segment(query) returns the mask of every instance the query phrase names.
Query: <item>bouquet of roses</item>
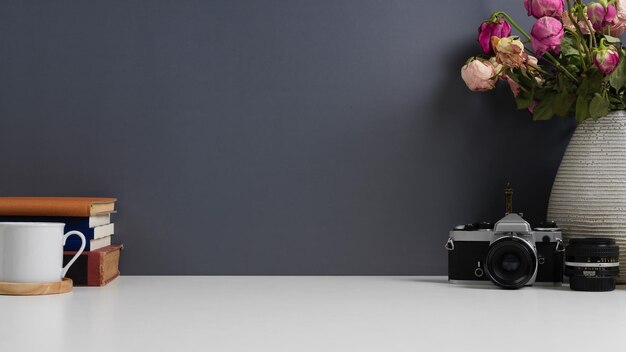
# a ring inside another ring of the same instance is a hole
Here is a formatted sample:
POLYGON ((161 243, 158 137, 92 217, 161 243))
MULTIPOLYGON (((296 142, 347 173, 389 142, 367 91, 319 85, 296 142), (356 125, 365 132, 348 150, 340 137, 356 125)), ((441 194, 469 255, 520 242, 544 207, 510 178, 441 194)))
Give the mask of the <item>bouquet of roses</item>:
POLYGON ((624 109, 626 105, 626 52, 619 38, 626 29, 626 0, 601 0, 584 4, 579 0, 567 0, 567 7, 564 0, 525 0, 524 4, 528 15, 537 18, 529 34, 519 27, 506 12, 496 12, 478 28, 478 41, 484 54, 469 59, 461 70, 461 76, 471 91, 483 91, 493 89, 498 80, 506 81, 515 97, 518 109, 528 109, 532 114, 534 120, 547 120, 555 115, 564 117, 575 115, 578 124, 588 118, 599 118, 614 110, 624 109), (511 26, 522 36, 511 36, 511 26))

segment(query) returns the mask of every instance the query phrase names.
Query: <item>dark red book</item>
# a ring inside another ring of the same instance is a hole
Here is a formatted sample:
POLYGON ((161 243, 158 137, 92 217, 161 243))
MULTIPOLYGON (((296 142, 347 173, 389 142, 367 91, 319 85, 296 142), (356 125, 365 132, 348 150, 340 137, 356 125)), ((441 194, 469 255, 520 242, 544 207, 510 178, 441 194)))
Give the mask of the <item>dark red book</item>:
MULTIPOLYGON (((121 251, 124 247, 121 245, 111 245, 92 251, 84 251, 69 269, 65 276, 72 279, 75 286, 103 286, 119 276, 119 260, 121 251)), ((64 265, 66 265, 76 253, 75 251, 64 251, 64 265)))

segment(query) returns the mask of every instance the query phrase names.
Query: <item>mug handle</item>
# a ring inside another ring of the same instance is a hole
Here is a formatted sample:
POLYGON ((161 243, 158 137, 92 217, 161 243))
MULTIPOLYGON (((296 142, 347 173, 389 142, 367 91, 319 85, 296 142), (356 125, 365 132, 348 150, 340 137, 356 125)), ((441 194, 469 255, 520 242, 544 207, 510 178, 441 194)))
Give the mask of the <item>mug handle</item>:
POLYGON ((84 250, 86 245, 86 239, 84 235, 79 231, 73 230, 74 231, 70 231, 63 236, 63 246, 64 246, 68 237, 72 235, 76 235, 80 237, 82 241, 81 247, 80 248, 74 256, 62 270, 61 277, 65 277, 66 273, 69 268, 78 258, 84 250))

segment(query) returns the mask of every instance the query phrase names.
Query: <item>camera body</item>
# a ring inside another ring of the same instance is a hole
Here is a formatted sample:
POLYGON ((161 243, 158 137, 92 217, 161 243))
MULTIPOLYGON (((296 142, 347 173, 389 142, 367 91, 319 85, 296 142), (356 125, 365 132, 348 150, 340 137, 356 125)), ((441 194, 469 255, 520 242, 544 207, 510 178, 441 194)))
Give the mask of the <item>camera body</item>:
POLYGON ((455 283, 471 281, 491 281, 501 287, 513 289, 535 284, 536 282, 557 283, 563 283, 563 255, 564 247, 560 231, 553 222, 549 223, 544 223, 539 227, 534 229, 517 213, 508 213, 494 225, 487 223, 460 225, 451 231, 446 247, 448 254, 449 281, 455 283))

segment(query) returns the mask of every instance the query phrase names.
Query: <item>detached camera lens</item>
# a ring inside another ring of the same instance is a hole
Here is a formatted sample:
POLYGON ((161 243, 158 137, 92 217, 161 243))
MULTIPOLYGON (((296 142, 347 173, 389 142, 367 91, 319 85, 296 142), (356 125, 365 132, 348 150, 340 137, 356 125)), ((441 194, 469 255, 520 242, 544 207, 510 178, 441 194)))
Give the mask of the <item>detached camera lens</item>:
POLYGON ((516 237, 507 237, 494 242, 489 248, 485 261, 488 277, 496 284, 504 288, 515 289, 525 286, 534 276, 537 266, 537 257, 533 248, 523 240, 516 237))
POLYGON ((569 276, 570 280, 570 289, 580 291, 611 291, 615 289, 616 279, 619 274, 619 248, 616 244, 615 240, 610 238, 576 238, 570 240, 566 248, 565 275, 569 276))

